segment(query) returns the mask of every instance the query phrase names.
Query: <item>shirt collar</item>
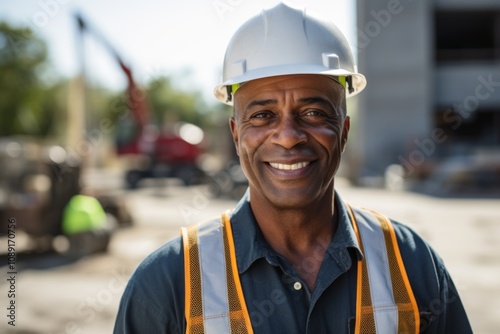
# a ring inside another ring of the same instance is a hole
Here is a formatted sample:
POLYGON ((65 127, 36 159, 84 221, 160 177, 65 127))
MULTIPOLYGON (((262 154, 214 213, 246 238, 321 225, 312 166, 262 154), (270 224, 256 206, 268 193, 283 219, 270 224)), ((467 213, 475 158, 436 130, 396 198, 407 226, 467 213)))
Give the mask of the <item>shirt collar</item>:
MULTIPOLYGON (((249 191, 248 190, 231 213, 230 217, 237 258, 238 270, 240 274, 244 272, 256 261, 261 258, 265 258, 270 263, 276 265, 276 254, 266 242, 257 224, 250 205, 249 191)), ((352 223, 345 204, 335 191, 335 206, 338 217, 338 228, 329 246, 329 250, 341 248, 353 249, 358 261, 363 258, 353 227, 352 223)))

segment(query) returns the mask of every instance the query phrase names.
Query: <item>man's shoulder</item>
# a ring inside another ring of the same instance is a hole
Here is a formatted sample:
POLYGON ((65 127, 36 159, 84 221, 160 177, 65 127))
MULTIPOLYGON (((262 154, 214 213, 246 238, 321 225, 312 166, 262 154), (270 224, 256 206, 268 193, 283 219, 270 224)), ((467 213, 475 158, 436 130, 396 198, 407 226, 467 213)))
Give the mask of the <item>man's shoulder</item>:
POLYGON ((158 272, 162 272, 170 268, 177 269, 183 265, 183 260, 182 241, 180 236, 179 236, 172 239, 151 253, 145 258, 142 261, 137 268, 134 274, 139 275, 146 271, 148 275, 152 271, 158 272))
POLYGON ((419 267, 429 269, 428 274, 439 275, 444 270, 444 265, 440 257, 426 240, 416 231, 409 225, 403 222, 398 221, 389 216, 387 216, 383 213, 364 208, 360 208, 352 207, 353 211, 363 216, 366 220, 375 222, 381 217, 387 218, 391 223, 397 242, 398 247, 404 262, 409 267, 419 267), (368 214, 366 214, 372 212, 375 216, 368 214))
POLYGON ((419 280, 419 284, 426 282, 437 289, 440 281, 442 281, 447 274, 447 270, 443 261, 439 254, 434 250, 430 243, 426 240, 410 226, 397 221, 391 220, 394 230, 402 258, 411 281, 419 280))
MULTIPOLYGON (((179 236, 176 237, 167 242, 144 258, 135 271, 132 278, 137 279, 143 278, 143 276, 150 277, 154 275, 163 279, 168 279, 173 276, 182 278, 184 266, 184 254, 182 237, 179 230, 179 236)), ((193 225, 197 225, 215 223, 218 219, 213 218, 193 225)))
POLYGON ((416 231, 410 226, 404 223, 391 219, 392 226, 393 226, 397 241, 400 248, 404 248, 407 252, 418 253, 424 253, 433 257, 438 256, 428 242, 416 231))
POLYGON ((371 210, 371 209, 356 207, 352 207, 353 211, 365 218, 365 221, 377 224, 378 217, 383 217, 389 220, 394 231, 400 249, 406 253, 417 253, 429 255, 430 254, 434 254, 434 252, 426 240, 410 226, 403 222, 398 221, 389 216, 387 216, 383 213, 371 210), (375 215, 367 214, 369 213, 373 213, 375 215))
POLYGON ((146 332, 150 333, 159 332, 180 333, 184 322, 183 317, 183 304, 184 282, 182 242, 180 237, 175 237, 150 254, 137 266, 130 279, 121 300, 115 327, 115 333, 130 332, 146 332))

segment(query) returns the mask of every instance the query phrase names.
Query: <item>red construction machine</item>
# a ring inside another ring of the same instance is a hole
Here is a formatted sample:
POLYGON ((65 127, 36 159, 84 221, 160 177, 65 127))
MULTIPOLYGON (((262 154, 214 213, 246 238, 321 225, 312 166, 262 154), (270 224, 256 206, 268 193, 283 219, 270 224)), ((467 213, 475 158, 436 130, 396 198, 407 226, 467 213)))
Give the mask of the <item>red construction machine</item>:
POLYGON ((131 68, 127 66, 113 46, 96 30, 91 28, 79 14, 77 18, 81 33, 90 33, 113 55, 127 79, 128 85, 126 96, 126 109, 118 118, 116 141, 116 150, 119 155, 126 157, 128 169, 125 176, 126 184, 129 188, 137 188, 140 181, 146 178, 179 178, 186 185, 200 183, 206 176, 204 172, 199 166, 200 157, 203 152, 202 144, 203 140, 203 131, 195 125, 187 123, 178 123, 171 126, 169 130, 161 130, 159 126, 152 122, 146 93, 139 88, 134 79, 131 68))

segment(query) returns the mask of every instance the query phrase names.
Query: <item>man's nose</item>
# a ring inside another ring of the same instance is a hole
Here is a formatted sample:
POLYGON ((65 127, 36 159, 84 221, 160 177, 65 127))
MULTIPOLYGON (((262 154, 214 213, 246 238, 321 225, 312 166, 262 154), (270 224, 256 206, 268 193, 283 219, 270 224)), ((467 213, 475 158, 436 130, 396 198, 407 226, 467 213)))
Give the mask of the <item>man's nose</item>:
POLYGON ((276 127, 271 140, 273 144, 279 145, 287 149, 293 148, 295 146, 307 142, 307 135, 300 123, 298 118, 294 115, 285 115, 287 116, 281 117, 276 127))

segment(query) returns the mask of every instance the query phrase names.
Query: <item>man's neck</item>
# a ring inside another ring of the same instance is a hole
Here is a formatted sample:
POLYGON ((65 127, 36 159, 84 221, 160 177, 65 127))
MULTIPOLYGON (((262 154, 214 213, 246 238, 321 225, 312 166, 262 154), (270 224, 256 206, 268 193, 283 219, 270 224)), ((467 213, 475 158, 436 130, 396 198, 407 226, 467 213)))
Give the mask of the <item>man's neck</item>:
POLYGON ((310 290, 314 289, 317 275, 328 246, 337 227, 334 219, 333 190, 331 195, 307 207, 288 209, 276 208, 259 196, 251 195, 251 202, 252 210, 265 239, 272 248, 291 263, 299 275, 307 284, 310 290))

